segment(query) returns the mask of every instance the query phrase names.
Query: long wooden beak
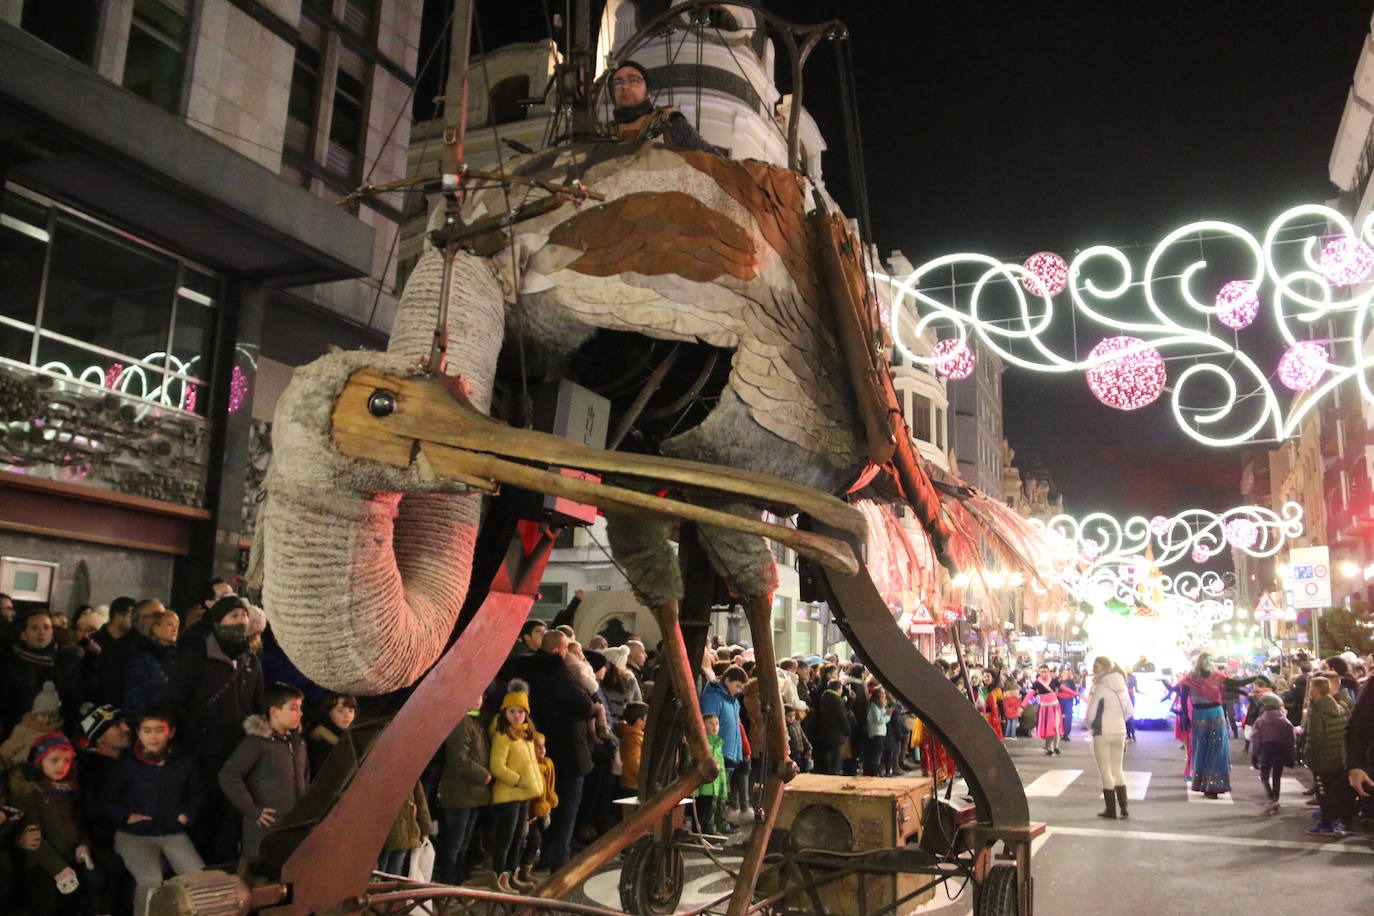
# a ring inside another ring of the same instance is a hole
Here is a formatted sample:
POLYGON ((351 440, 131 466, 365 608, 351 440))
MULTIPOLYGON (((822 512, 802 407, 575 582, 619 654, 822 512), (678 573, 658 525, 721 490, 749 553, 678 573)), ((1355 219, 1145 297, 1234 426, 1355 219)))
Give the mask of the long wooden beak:
POLYGON ((688 502, 541 469, 525 462, 635 479, 654 485, 729 497, 785 513, 800 512, 863 539, 866 521, 855 508, 821 491, 772 476, 724 466, 591 448, 552 434, 512 428, 473 409, 445 380, 433 377, 397 378, 364 368, 353 373, 337 401, 332 417, 334 442, 343 455, 403 467, 422 461, 438 476, 493 493, 502 484, 545 493, 619 512, 708 524, 772 539, 831 569, 851 575, 858 571, 858 561, 849 545, 837 539, 706 508, 688 502))

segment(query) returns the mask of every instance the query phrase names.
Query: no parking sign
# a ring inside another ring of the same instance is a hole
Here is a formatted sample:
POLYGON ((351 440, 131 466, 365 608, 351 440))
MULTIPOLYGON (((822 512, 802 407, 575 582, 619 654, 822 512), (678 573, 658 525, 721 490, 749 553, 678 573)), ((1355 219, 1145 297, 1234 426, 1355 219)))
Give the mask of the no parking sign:
POLYGON ((1290 572, 1289 576, 1293 607, 1298 608, 1320 608, 1329 607, 1331 603, 1331 586, 1329 550, 1326 546, 1291 548, 1289 555, 1290 572))

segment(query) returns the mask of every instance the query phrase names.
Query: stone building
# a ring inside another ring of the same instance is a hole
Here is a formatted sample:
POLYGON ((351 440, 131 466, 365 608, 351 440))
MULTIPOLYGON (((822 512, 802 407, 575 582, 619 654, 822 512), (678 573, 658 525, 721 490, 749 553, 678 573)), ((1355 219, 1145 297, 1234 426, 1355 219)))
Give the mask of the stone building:
POLYGON ((292 367, 337 347, 383 343, 396 305, 394 244, 403 205, 395 194, 340 208, 335 202, 365 180, 380 183, 404 176, 422 0, 0 0, 0 373, 0 555, 60 563, 53 604, 66 611, 74 600, 106 601, 121 593, 193 600, 209 576, 234 576, 247 540, 245 509, 274 402, 292 367))

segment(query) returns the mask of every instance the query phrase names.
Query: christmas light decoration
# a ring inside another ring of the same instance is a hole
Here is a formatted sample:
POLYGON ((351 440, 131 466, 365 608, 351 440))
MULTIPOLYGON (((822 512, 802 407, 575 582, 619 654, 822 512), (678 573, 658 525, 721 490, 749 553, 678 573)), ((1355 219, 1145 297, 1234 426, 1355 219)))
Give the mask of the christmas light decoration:
POLYGON ((1361 240, 1347 236, 1339 236, 1330 240, 1323 246, 1320 257, 1321 272, 1334 287, 1350 287, 1364 280, 1374 268, 1374 251, 1361 240))
POLYGON ((947 338, 938 341, 932 349, 936 358, 935 367, 937 373, 956 380, 965 378, 972 373, 975 363, 975 357, 971 349, 962 340, 947 338))
POLYGON ((1164 361, 1159 351, 1135 337, 1118 336, 1102 340, 1089 354, 1089 367, 1086 374, 1089 386, 1095 396, 1106 405, 1122 410, 1132 410, 1151 404, 1163 392, 1166 376, 1164 361))
POLYGON ((1069 268, 1064 258, 1054 252, 1043 251, 1030 256, 1024 263, 1025 273, 1022 279, 1025 288, 1035 296, 1054 296, 1063 290, 1067 281, 1069 268))
POLYGON ((1156 536, 1162 536, 1169 527, 1169 519, 1162 515, 1157 515, 1152 518, 1149 523, 1149 529, 1151 533, 1156 536))
POLYGON ((1255 284, 1249 281, 1235 280, 1224 285, 1218 293, 1215 300, 1216 314, 1219 321, 1228 327, 1238 330, 1249 326, 1258 314, 1260 303, 1255 284))
MULTIPOLYGON (((117 391, 137 399, 190 412, 195 412, 198 395, 198 385, 194 380, 199 356, 184 361, 172 354, 159 351, 148 355, 130 366, 116 361, 106 368, 95 365, 87 366, 78 371, 69 364, 59 361, 49 361, 38 367, 43 372, 117 391)), ((231 373, 228 408, 231 413, 240 409, 251 388, 249 376, 236 362, 231 373)), ((254 371, 258 367, 252 352, 239 345, 235 357, 254 371)))
MULTIPOLYGON (((1168 374, 1169 400, 1177 424, 1201 443, 1219 446, 1286 439, 1332 389, 1347 382, 1358 386, 1361 398, 1374 403, 1374 388, 1364 376, 1374 367, 1374 349, 1365 349, 1374 284, 1359 281, 1374 274, 1374 213, 1356 229, 1341 212, 1319 205, 1303 205, 1284 211, 1258 236, 1230 223, 1211 220, 1192 222, 1167 234, 1146 254, 1134 258, 1121 249, 1098 244, 1078 252, 1068 264, 1062 290, 1054 290, 1055 274, 1033 258, 1022 265, 975 253, 956 253, 933 259, 893 282, 892 327, 894 344, 912 363, 933 366, 940 358, 914 349, 931 329, 987 348, 1009 367, 1067 375, 1104 366, 1103 354, 1082 356, 1060 326, 1072 319, 1080 338, 1096 329, 1104 337, 1129 336, 1177 364, 1168 374), (1269 320, 1286 347, 1307 341, 1315 327, 1329 328, 1341 359, 1326 358, 1306 397, 1294 399, 1272 377, 1273 363, 1241 348, 1230 325, 1248 313, 1250 292, 1257 302, 1255 320, 1269 320), (1209 277, 1209 262, 1228 264, 1229 278, 1209 277), (1216 291, 1235 282, 1251 285, 1244 296, 1236 286, 1224 296, 1216 291)), ((1135 403, 1164 385, 1152 357, 1144 391, 1123 392, 1122 403, 1135 403)))
POLYGON ((1203 563, 1210 559, 1211 555, 1211 551, 1205 546, 1199 545, 1194 547, 1191 553, 1191 559, 1197 563, 1203 563))
POLYGON ((1255 522, 1247 518, 1234 518, 1225 525, 1225 537, 1228 544, 1238 549, 1245 550, 1253 546, 1259 538, 1259 529, 1255 522))
POLYGON ((1280 379, 1285 386, 1296 391, 1305 391, 1311 389, 1318 383, 1328 364, 1328 353, 1325 346, 1317 342, 1305 341, 1293 345, 1285 352, 1280 361, 1278 371, 1280 379))

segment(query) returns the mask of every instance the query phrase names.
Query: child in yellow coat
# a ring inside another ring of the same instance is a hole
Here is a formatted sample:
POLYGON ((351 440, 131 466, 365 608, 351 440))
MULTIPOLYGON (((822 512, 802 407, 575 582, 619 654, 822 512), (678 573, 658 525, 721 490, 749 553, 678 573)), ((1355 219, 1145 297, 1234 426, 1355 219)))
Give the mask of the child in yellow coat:
POLYGON ((520 863, 527 832, 531 800, 542 797, 545 792, 544 778, 537 763, 533 736, 535 732, 529 718, 528 688, 524 681, 512 680, 502 704, 492 745, 489 769, 493 778, 492 801, 492 868, 497 877, 497 888, 509 894, 528 889, 533 883, 517 887, 512 885, 512 874, 520 863))
POLYGON ((531 800, 526 843, 520 866, 512 879, 512 884, 519 886, 526 883, 537 883, 533 875, 533 869, 539 857, 543 831, 549 825, 551 812, 560 802, 555 790, 556 776, 553 760, 546 755, 545 735, 535 732, 534 739, 536 762, 544 781, 544 791, 542 795, 531 800))

